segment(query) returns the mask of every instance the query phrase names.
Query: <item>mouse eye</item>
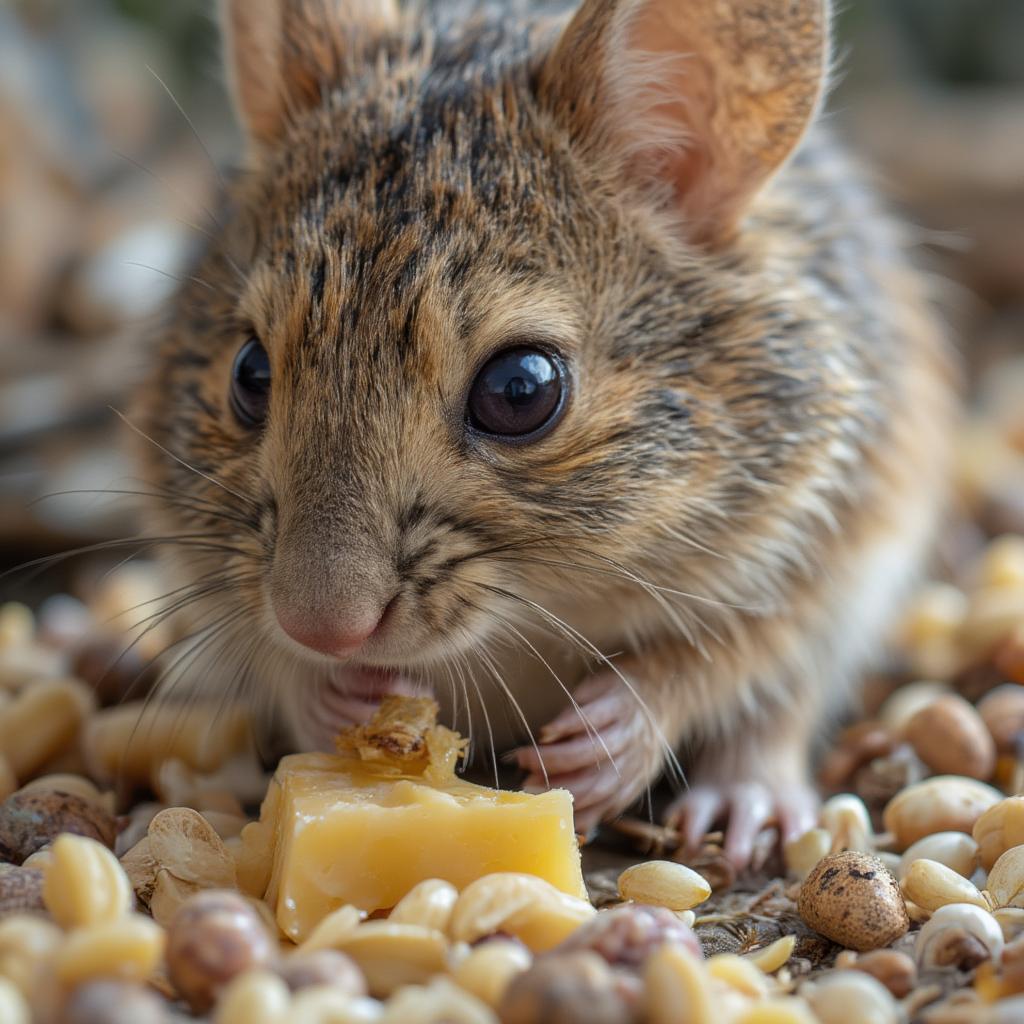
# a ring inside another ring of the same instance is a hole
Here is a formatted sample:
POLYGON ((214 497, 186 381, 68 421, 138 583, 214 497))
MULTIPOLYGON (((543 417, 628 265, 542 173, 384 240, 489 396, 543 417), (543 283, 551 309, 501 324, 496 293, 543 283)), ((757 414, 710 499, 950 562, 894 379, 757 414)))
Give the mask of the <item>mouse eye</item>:
POLYGON ((513 347, 497 353, 481 369, 471 388, 467 410, 469 423, 478 431, 503 439, 537 439, 557 422, 564 408, 567 389, 567 377, 564 365, 556 356, 535 347, 513 347))
POLYGON ((255 427, 260 425, 266 417, 270 391, 271 375, 268 355, 257 338, 252 337, 241 348, 235 358, 232 370, 230 397, 231 408, 239 422, 246 427, 255 427))

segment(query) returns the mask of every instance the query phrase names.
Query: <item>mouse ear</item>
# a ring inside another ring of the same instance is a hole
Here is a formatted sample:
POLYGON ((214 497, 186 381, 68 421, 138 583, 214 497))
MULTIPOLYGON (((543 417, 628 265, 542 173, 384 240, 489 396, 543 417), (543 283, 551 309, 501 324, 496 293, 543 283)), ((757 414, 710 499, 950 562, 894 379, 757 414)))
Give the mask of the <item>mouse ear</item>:
POLYGON ((366 60, 398 18, 394 0, 221 0, 220 5, 226 64, 237 110, 251 139, 258 144, 271 142, 281 136, 290 116, 319 102, 325 88, 342 84, 349 68, 366 60))
POLYGON ((567 128, 579 148, 673 205, 691 243, 714 246, 732 237, 749 202, 794 150, 813 116, 822 93, 827 64, 827 8, 821 0, 585 0, 544 64, 539 82, 542 99, 567 128))

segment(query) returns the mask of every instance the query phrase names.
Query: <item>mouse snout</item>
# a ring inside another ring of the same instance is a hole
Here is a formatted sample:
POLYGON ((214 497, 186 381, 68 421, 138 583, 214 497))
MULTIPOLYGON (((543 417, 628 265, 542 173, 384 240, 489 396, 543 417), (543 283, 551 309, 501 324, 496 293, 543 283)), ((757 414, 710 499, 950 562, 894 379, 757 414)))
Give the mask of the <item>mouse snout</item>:
POLYGON ((294 640, 303 646, 316 652, 335 657, 345 657, 356 653, 381 629, 390 604, 382 610, 375 605, 333 608, 312 611, 274 604, 274 609, 279 625, 294 640))

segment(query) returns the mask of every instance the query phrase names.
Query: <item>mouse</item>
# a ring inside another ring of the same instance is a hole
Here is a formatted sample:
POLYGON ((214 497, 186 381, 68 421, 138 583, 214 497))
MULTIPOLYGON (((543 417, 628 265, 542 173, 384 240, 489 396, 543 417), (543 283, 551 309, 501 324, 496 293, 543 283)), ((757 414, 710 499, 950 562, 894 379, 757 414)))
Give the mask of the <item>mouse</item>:
POLYGON ((941 521, 957 402, 956 365, 911 252, 915 235, 893 216, 821 112, 830 77, 830 10, 823 0, 615 0, 398 4, 391 0, 221 0, 225 68, 244 140, 215 222, 147 350, 147 376, 131 414, 142 473, 150 489, 145 528, 164 548, 175 608, 188 617, 189 676, 242 701, 285 733, 291 749, 330 749, 338 729, 367 720, 384 695, 431 693, 468 736, 480 764, 514 764, 526 790, 569 789, 580 832, 642 806, 662 777, 675 787, 665 817, 692 849, 716 825, 736 866, 748 865, 756 836, 771 824, 788 840, 816 824, 812 755, 884 646, 901 601, 921 572, 941 521))

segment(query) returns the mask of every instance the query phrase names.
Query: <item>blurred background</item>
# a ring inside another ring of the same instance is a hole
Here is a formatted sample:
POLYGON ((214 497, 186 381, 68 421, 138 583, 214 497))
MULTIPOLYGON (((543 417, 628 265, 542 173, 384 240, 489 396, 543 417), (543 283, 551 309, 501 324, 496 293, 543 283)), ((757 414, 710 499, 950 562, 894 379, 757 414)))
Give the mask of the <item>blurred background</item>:
MULTIPOLYGON (((0 0, 0 570, 77 546, 133 534, 132 500, 92 490, 136 487, 119 443, 119 419, 140 369, 147 327, 208 232, 215 232, 216 178, 213 165, 229 169, 240 151, 220 75, 212 0, 0 0)), ((838 79, 831 102, 832 121, 873 169, 881 188, 919 229, 916 256, 933 277, 935 297, 967 364, 973 418, 963 434, 960 489, 968 519, 989 534, 1024 529, 1024 59, 1024 4, 1019 0, 847 0, 838 21, 838 79)), ((0 600, 17 596, 34 605, 44 594, 75 588, 85 560, 0 578, 0 600)))

